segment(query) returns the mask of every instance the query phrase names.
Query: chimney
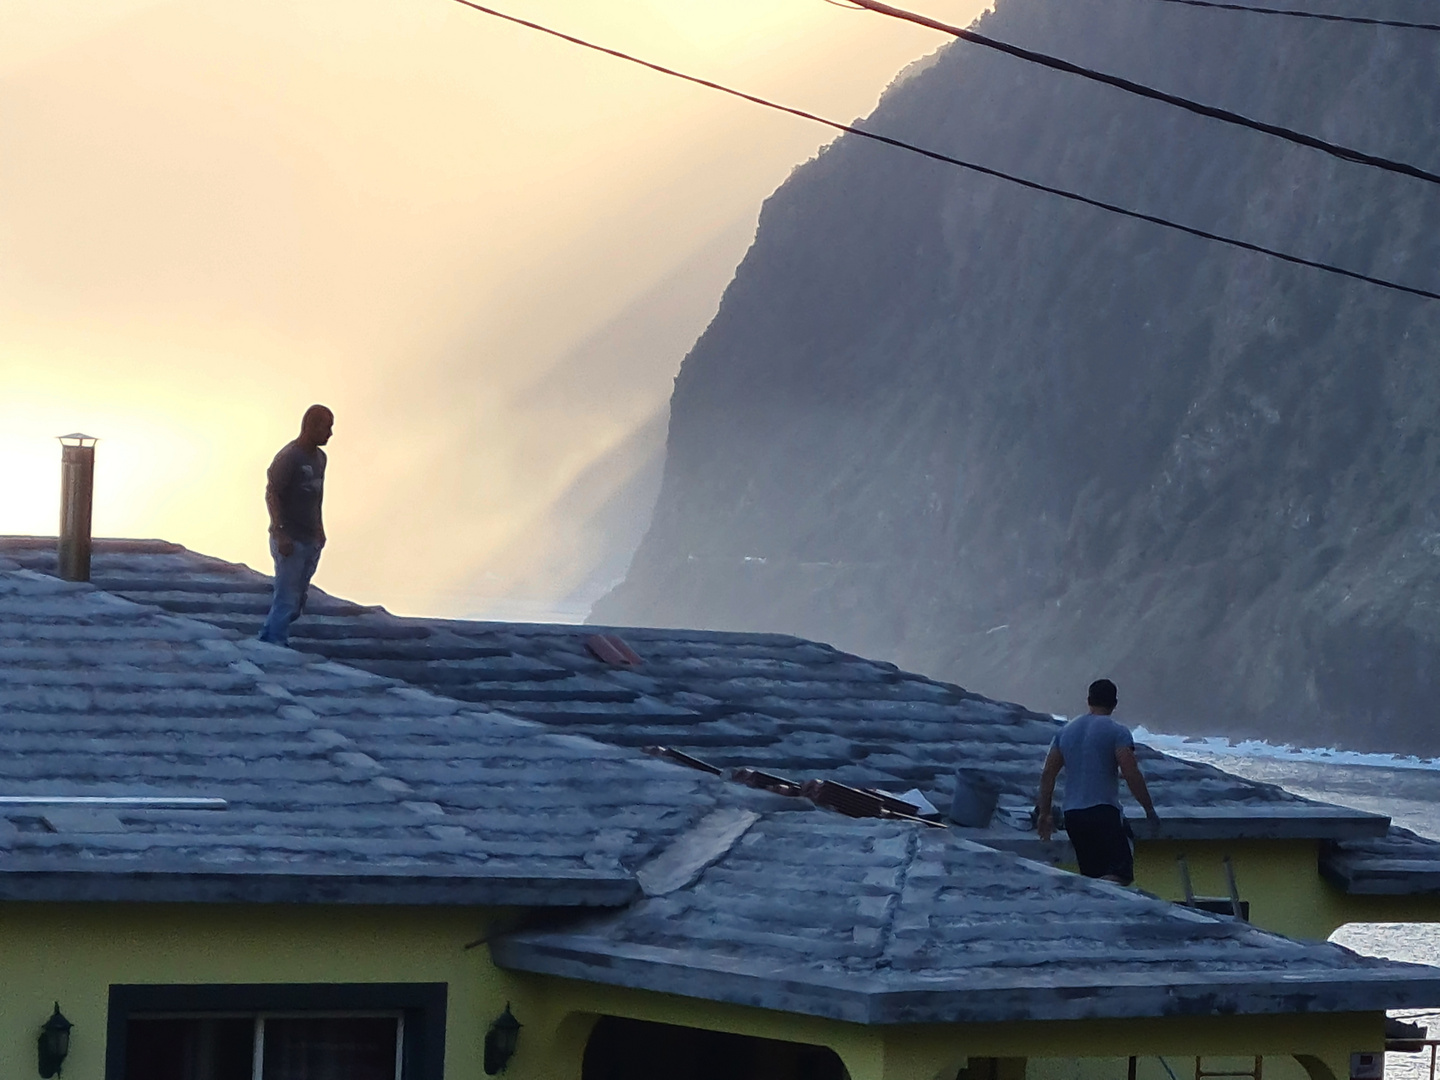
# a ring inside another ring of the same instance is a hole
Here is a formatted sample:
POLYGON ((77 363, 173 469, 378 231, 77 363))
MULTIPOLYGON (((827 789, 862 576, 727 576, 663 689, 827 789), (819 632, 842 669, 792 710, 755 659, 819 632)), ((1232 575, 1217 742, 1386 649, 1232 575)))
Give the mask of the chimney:
POLYGON ((91 551, 91 527, 93 492, 94 450, 97 438, 79 433, 58 437, 62 444, 62 481, 60 526, 57 555, 59 577, 69 581, 88 581, 90 577, 91 551))

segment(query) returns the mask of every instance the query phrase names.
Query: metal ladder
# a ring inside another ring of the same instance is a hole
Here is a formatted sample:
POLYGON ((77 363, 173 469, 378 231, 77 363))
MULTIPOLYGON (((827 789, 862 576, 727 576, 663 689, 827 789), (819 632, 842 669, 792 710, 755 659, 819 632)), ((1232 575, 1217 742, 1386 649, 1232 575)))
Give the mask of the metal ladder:
MULTIPOLYGON (((1177 866, 1185 898, 1184 904, 1189 907, 1200 907, 1205 910, 1216 911, 1226 898, 1195 897, 1189 869, 1185 856, 1182 852, 1176 856, 1177 866)), ((1229 896, 1230 913, 1237 919, 1246 919, 1246 908, 1240 898, 1233 866, 1229 855, 1224 855, 1223 865, 1229 896)), ((1256 1080, 1260 1080, 1258 1064, 1256 1073, 1233 1074, 1241 1076, 1254 1076, 1256 1080)), ((1196 1080, 1202 1080, 1198 1070, 1196 1080)), ((1212 1074, 1223 1077, 1232 1074, 1212 1074)))
POLYGON ((1257 1054, 1253 1059, 1254 1063, 1252 1071, 1217 1071, 1205 1070, 1202 1065, 1203 1059, 1198 1055, 1195 1059, 1195 1080, 1210 1080, 1210 1078, 1252 1078, 1252 1080, 1262 1080, 1262 1074, 1263 1058, 1257 1054))
MULTIPOLYGON (((1195 1059, 1195 1080, 1211 1080, 1211 1078, 1247 1078, 1254 1080, 1262 1080, 1263 1057, 1256 1055, 1254 1059, 1254 1071, 1213 1071, 1203 1069, 1203 1059, 1198 1055, 1195 1059)), ((1137 1080, 1137 1056, 1132 1056, 1128 1058, 1127 1080, 1137 1080)), ((1176 1080, 1175 1074, 1163 1056, 1158 1058, 1171 1080, 1176 1080)), ((1432 1071, 1431 1080, 1436 1080, 1432 1071)))

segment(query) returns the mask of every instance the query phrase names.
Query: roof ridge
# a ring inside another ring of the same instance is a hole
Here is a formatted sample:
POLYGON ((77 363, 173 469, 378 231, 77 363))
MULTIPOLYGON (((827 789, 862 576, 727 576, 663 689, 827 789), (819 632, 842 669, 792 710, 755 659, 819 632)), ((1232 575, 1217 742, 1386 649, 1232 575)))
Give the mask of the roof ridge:
POLYGON ((920 828, 916 825, 908 830, 906 854, 898 869, 893 895, 894 903, 889 905, 878 930, 878 957, 875 964, 875 968, 885 968, 891 966, 886 956, 894 937, 895 929, 905 897, 906 888, 911 871, 921 847, 920 828))

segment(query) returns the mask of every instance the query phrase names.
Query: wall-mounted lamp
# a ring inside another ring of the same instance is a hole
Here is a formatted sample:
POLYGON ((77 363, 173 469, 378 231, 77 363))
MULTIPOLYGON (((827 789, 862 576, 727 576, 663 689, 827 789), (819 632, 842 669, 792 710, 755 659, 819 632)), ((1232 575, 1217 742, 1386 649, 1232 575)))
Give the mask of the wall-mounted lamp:
POLYGON ((56 1002, 52 1016, 42 1025, 38 1040, 38 1053, 39 1075, 46 1080, 61 1075, 61 1067, 69 1051, 70 1035, 73 1025, 62 1015, 56 1002))
POLYGON ((504 1072, 517 1047, 519 1030, 522 1026, 513 1015, 508 1002, 505 1011, 492 1022, 485 1036, 483 1065, 485 1073, 492 1076, 504 1072))

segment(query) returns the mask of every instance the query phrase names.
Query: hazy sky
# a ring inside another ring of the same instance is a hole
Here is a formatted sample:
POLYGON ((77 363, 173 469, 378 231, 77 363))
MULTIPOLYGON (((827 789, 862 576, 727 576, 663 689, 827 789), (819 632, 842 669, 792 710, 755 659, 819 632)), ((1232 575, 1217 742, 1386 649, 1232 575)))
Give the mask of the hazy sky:
MULTIPOLYGON (((830 136, 823 130, 572 47, 441 0, 0 0, 0 532, 53 533, 58 512, 58 434, 79 429, 98 435, 96 534, 162 537, 266 569, 263 470, 313 400, 337 411, 326 505, 331 542, 316 582, 335 592, 405 611, 463 614, 493 610, 495 598, 555 600, 587 573, 595 541, 576 521, 639 468, 659 437, 672 378, 749 241, 761 200, 830 136)), ((813 0, 503 0, 507 11, 846 120, 868 111, 897 71, 941 43, 927 31, 813 0)), ((931 0, 929 12, 966 21, 983 5, 972 0, 931 0)))

